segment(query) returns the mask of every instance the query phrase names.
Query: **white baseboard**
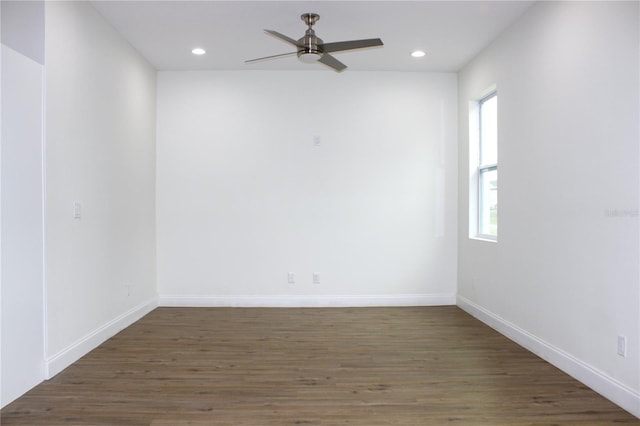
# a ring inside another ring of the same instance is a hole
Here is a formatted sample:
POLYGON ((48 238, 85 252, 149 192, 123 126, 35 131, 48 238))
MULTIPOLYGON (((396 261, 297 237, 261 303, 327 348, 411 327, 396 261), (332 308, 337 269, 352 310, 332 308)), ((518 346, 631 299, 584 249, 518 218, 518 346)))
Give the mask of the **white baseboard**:
POLYGON ((586 385, 637 417, 640 417, 640 393, 621 383, 589 365, 521 328, 507 321, 495 314, 461 296, 457 296, 457 304, 460 308, 507 337, 586 385))
POLYGON ((157 297, 142 303, 91 332, 61 351, 54 355, 45 359, 45 378, 50 379, 110 338, 119 332, 137 321, 157 307, 157 297))
POLYGON ((226 296, 204 295, 159 295, 159 306, 172 307, 364 307, 387 306, 422 306, 455 305, 456 299, 454 294, 405 294, 403 295, 368 295, 356 296, 298 295, 266 296, 226 296))

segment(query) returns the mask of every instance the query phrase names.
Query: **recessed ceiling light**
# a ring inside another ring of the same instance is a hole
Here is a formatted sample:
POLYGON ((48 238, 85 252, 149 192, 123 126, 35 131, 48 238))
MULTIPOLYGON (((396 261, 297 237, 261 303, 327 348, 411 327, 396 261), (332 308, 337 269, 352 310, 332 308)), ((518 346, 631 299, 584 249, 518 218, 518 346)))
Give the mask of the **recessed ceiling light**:
POLYGON ((425 52, 420 50, 416 50, 411 53, 411 56, 417 58, 425 56, 426 53, 425 52))
POLYGON ((192 51, 193 54, 198 55, 203 55, 207 52, 204 49, 200 48, 194 48, 192 51))

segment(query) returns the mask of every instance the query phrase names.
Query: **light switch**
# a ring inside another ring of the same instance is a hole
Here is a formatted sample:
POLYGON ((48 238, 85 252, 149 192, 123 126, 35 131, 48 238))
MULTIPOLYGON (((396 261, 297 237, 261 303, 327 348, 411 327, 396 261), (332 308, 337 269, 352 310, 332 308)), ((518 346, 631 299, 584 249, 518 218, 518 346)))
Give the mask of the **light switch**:
POLYGON ((80 202, 78 201, 74 201, 73 206, 73 218, 76 219, 81 219, 82 211, 82 206, 80 202))

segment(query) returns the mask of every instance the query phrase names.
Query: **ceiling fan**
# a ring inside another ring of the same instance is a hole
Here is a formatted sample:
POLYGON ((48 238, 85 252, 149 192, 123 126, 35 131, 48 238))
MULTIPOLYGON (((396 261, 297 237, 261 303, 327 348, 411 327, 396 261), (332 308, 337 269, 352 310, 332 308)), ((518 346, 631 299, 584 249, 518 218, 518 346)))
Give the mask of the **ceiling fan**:
POLYGON ((324 43, 323 40, 316 36, 312 26, 319 20, 320 16, 314 13, 306 13, 301 15, 301 18, 308 27, 304 36, 297 41, 278 32, 271 30, 265 30, 265 32, 275 37, 292 45, 296 48, 296 52, 292 52, 264 57, 245 61, 247 63, 253 63, 259 61, 289 56, 296 54, 301 62, 308 63, 319 62, 328 66, 338 72, 342 71, 348 67, 330 54, 331 53, 359 49, 378 46, 383 46, 381 38, 344 41, 329 43, 324 43))

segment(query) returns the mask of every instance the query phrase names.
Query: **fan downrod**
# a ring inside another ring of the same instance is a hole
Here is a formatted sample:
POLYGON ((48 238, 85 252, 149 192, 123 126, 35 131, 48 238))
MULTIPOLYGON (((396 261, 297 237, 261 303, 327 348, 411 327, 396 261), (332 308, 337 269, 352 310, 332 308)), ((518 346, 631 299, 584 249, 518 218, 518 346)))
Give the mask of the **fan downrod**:
POLYGON ((306 13, 301 15, 301 19, 308 25, 308 29, 305 31, 305 35, 297 41, 299 48, 297 55, 300 61, 306 63, 314 63, 321 59, 323 52, 321 46, 323 41, 315 35, 315 32, 312 27, 318 20, 320 18, 318 14, 312 13, 306 13))

